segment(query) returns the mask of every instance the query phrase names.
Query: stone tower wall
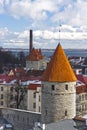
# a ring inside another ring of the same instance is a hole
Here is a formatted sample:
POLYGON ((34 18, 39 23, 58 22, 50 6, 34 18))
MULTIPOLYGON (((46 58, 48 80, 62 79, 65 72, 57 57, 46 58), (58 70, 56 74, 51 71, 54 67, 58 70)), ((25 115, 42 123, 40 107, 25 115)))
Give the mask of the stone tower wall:
POLYGON ((28 69, 32 70, 30 69, 39 70, 44 68, 43 60, 39 60, 41 61, 26 61, 26 70, 30 70, 28 69))
POLYGON ((30 70, 28 69, 32 70, 30 69, 39 70, 39 61, 26 61, 26 70, 30 70))
POLYGON ((55 122, 62 119, 67 118, 67 119, 71 119, 75 116, 76 112, 76 82, 71 82, 59 83, 55 82, 57 83, 51 82, 42 82, 42 122, 44 123, 48 123, 55 122))

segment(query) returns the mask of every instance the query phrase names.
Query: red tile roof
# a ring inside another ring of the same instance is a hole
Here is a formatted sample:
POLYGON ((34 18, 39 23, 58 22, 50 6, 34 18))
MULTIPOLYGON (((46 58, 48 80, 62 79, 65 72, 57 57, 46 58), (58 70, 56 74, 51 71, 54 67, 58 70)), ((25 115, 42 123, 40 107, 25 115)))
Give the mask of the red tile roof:
POLYGON ((17 73, 19 73, 21 77, 22 76, 25 75, 26 71, 25 72, 24 68, 14 68, 16 69, 11 69, 8 75, 11 76, 16 76, 17 73))
POLYGON ((14 77, 16 76, 8 76, 7 74, 3 74, 3 76, 1 73, 0 78, 0 79, 1 84, 4 80, 7 84, 8 83, 16 78, 14 77))
POLYGON ((76 116, 72 119, 79 121, 85 121, 85 118, 78 116, 76 116))
POLYGON ((87 76, 81 75, 76 75, 77 79, 87 85, 87 76))
POLYGON ((37 87, 41 87, 41 84, 29 84, 28 89, 31 90, 37 90, 37 87))
POLYGON ((85 85, 81 86, 77 86, 76 89, 76 93, 79 94, 86 92, 87 92, 87 86, 85 85))
POLYGON ((56 49, 47 67, 45 71, 42 76, 42 80, 44 81, 59 82, 69 82, 76 81, 76 78, 72 69, 64 52, 60 44, 59 44, 56 49))

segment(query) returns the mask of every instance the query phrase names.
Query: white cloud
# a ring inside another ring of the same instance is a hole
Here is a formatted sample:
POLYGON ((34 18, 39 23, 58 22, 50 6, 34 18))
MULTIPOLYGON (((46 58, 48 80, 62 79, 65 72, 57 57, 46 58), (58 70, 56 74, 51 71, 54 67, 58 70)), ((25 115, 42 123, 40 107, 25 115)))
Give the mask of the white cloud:
POLYGON ((4 12, 4 7, 3 9, 4 5, 4 0, 1 0, 0 3, 0 14, 4 12))
POLYGON ((6 11, 6 13, 8 13, 14 17, 18 19, 20 19, 20 17, 34 20, 33 23, 37 21, 37 25, 38 24, 38 20, 41 21, 45 20, 49 20, 49 22, 54 22, 54 25, 56 21, 57 25, 59 21, 64 24, 68 24, 74 26, 80 26, 87 25, 87 1, 85 0, 66 0, 68 1, 62 0, 33 0, 35 1, 29 0, 3 0, 1 1, 0 2, 0 12, 6 11))
POLYGON ((13 16, 16 18, 24 17, 26 18, 30 18, 36 20, 42 20, 46 18, 47 16, 47 11, 50 12, 54 12, 57 8, 56 4, 52 1, 50 0, 44 0, 46 1, 40 0, 36 0, 32 2, 33 1, 27 0, 16 1, 18 0, 14 1, 12 1, 11 4, 9 4, 8 8, 8 12, 13 16))
POLYGON ((29 32, 30 31, 26 30, 25 31, 19 34, 18 38, 23 38, 21 39, 25 38, 28 38, 29 36, 29 32))
MULTIPOLYGON (((33 46, 37 48, 51 48, 55 49, 55 48, 57 45, 59 41, 61 42, 61 43, 64 47, 65 48, 72 48, 72 47, 74 48, 78 46, 79 48, 83 48, 87 47, 86 40, 87 42, 87 32, 76 32, 77 28, 75 28, 75 29, 69 26, 65 25, 62 28, 64 27, 64 31, 67 26, 68 30, 68 31, 61 32, 49 30, 39 30, 33 31, 33 46), (59 39, 59 32, 60 34, 60 40, 59 39), (74 42, 74 47, 73 45, 74 42)), ((11 47, 18 48, 28 48, 29 46, 29 30, 25 30, 22 32, 13 32, 9 30, 6 28, 1 28, 0 31, 0 36, 1 34, 0 41, 0 46, 7 47, 7 48, 11 47)))
POLYGON ((1 28, 0 31, 0 39, 2 39, 6 36, 7 36, 9 32, 8 31, 7 27, 3 28, 1 28))
MULTIPOLYGON (((0 0, 0 14, 4 12, 6 16, 6 13, 16 19, 31 20, 31 23, 28 23, 31 25, 24 25, 27 26, 32 27, 34 28, 33 37, 33 42, 35 47, 48 48, 54 48, 57 44, 59 40, 59 36, 60 37, 60 41, 62 41, 63 46, 66 47, 66 46, 71 47, 69 46, 78 47, 76 46, 82 47, 86 47, 87 31, 87 1, 85 0, 40 0, 0 0), (61 30, 59 34, 59 24, 63 24, 62 25, 60 29, 61 30), (73 46, 72 42, 76 42, 77 43, 73 46), (84 42, 84 46, 83 44, 84 42)), ((7 47, 11 46, 12 47, 21 47, 19 46, 26 48, 28 47, 29 39, 29 32, 30 31, 26 30, 19 32, 13 32, 9 30, 9 29, 5 27, 6 28, 0 28, 0 45, 1 43, 4 47, 8 46, 7 47)))
POLYGON ((60 22, 66 24, 66 23, 73 26, 80 26, 78 27, 85 25, 87 26, 87 12, 86 14, 87 10, 87 1, 79 0, 76 1, 75 2, 73 1, 74 2, 70 1, 71 2, 68 1, 65 5, 65 3, 63 0, 64 3, 62 3, 59 5, 61 8, 61 12, 60 10, 55 13, 51 19, 51 21, 52 19, 54 23, 55 22, 62 21, 60 22))

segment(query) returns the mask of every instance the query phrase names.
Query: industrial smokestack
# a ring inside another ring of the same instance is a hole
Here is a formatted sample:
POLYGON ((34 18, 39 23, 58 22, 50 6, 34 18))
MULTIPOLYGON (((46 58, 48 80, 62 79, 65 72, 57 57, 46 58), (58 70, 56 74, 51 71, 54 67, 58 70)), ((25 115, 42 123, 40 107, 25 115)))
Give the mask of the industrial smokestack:
POLYGON ((33 38, 32 30, 30 30, 30 48, 29 46, 30 53, 33 47, 33 40, 32 42, 33 38))

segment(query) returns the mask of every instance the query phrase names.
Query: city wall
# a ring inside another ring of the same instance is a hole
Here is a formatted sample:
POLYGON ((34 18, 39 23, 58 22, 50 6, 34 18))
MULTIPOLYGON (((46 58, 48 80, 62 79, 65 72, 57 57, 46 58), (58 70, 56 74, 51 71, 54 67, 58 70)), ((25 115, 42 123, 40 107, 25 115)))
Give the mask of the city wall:
POLYGON ((37 122, 41 122, 41 113, 39 113, 23 110, 18 109, 4 108, 0 108, 0 115, 4 117, 14 126, 14 130, 27 130, 33 127, 36 121, 37 122))

